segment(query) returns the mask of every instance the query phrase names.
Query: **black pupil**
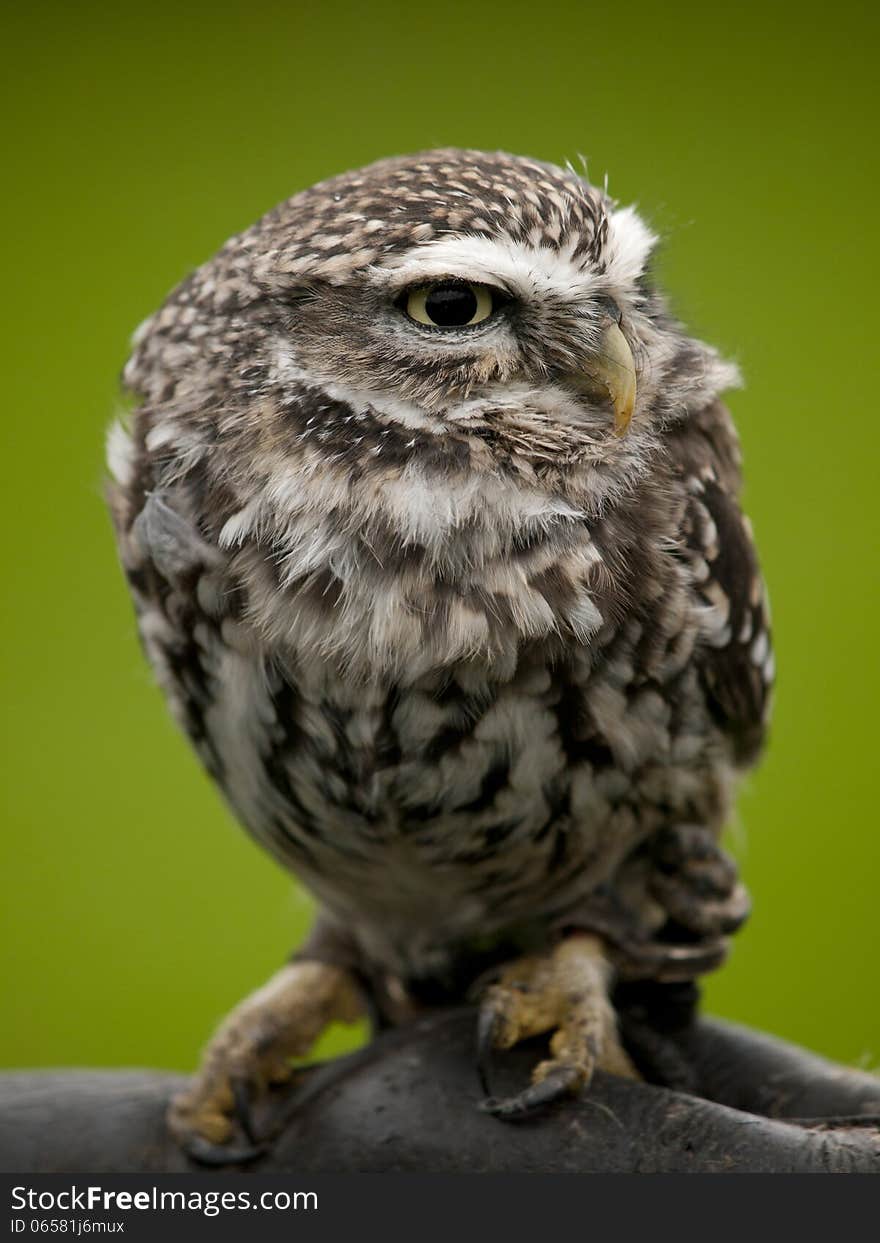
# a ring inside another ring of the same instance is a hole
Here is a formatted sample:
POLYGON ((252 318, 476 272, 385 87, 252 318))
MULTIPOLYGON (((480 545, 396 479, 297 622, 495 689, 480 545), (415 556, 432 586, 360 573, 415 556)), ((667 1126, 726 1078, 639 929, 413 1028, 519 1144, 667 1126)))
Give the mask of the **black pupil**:
POLYGON ((477 312, 477 297, 469 285, 450 283, 434 285, 426 296, 425 309, 430 320, 439 326, 460 326, 468 324, 477 312))

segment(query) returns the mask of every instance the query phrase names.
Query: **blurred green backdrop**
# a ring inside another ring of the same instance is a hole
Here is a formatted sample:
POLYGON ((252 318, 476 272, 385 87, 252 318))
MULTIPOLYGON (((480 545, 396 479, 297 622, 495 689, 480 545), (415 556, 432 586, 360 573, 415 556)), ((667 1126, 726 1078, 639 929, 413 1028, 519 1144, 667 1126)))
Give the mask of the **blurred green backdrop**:
POLYGON ((825 6, 598 4, 223 4, 206 5, 30 4, 5 17, 4 113, 9 129, 4 196, 4 393, 4 671, 3 1000, 0 1064, 191 1064, 215 1020, 280 963, 307 923, 310 904, 235 826, 174 728, 142 660, 101 497, 103 441, 130 332, 189 269, 278 200, 318 179, 383 155, 443 144, 498 147, 560 161, 585 153, 594 181, 608 173, 613 195, 638 202, 667 239, 661 273, 687 323, 741 361, 749 387, 732 397, 747 456, 747 502, 758 534, 774 606, 780 674, 772 749, 743 794, 732 836, 756 909, 727 967, 707 985, 709 1007, 853 1063, 880 1055, 880 990, 875 986, 880 835, 876 821, 877 414, 871 377, 878 338, 874 138, 877 7, 846 2, 825 6))

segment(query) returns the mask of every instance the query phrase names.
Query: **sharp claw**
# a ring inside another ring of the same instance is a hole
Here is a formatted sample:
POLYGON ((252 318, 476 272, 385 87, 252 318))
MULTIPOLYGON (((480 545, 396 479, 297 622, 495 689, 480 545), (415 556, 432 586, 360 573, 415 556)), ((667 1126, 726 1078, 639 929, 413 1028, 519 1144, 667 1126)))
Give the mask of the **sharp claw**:
POLYGON ((251 1094, 246 1078, 236 1077, 229 1080, 234 1102, 234 1115, 243 1133, 250 1143, 256 1147, 261 1143, 254 1129, 251 1111, 251 1094))
POLYGON ((486 1099, 491 1099, 490 1075, 495 1039, 500 1027, 500 1016, 491 1004, 484 1004, 479 1011, 477 1026, 476 1053, 476 1067, 482 1091, 486 1099))
POLYGON ((515 1121, 527 1118, 556 1103, 574 1091, 583 1080, 583 1073, 577 1066, 563 1065, 549 1072, 543 1080, 531 1085, 515 1096, 500 1099, 489 1096, 480 1104, 480 1109, 502 1120, 515 1121))
POLYGON ((215 1167, 248 1163, 265 1154, 266 1147, 262 1145, 215 1144, 198 1135, 191 1135, 182 1144, 183 1150, 191 1159, 204 1166, 215 1167))

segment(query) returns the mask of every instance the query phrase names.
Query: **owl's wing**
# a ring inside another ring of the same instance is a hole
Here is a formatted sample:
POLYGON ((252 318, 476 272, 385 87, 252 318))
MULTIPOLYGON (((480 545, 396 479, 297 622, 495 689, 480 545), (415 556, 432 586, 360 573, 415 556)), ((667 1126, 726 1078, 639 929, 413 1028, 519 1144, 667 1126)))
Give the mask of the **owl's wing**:
POLYGON ((199 497, 178 484, 150 491, 116 484, 108 490, 121 558, 135 604, 142 645, 174 716, 242 824, 286 866, 296 869, 310 858, 309 838, 321 830, 316 815, 299 798, 287 766, 299 747, 296 692, 287 675, 255 651, 245 623, 246 592, 227 553, 204 533, 196 517, 199 497))
POLYGON ((689 568, 703 622, 703 639, 696 658, 711 711, 730 742, 736 764, 746 766, 757 758, 765 737, 774 673, 774 664, 766 594, 750 526, 739 505, 740 472, 738 444, 730 416, 718 402, 686 424, 678 435, 675 458, 686 492, 681 531, 680 554, 689 568))
POLYGON ((223 564, 219 551, 204 538, 195 522, 188 520, 175 500, 160 489, 136 498, 113 485, 109 497, 121 559, 134 601, 142 645, 179 725, 184 729, 209 771, 218 776, 219 762, 210 735, 205 727, 205 714, 213 700, 211 646, 230 607, 230 594, 223 580, 223 564))

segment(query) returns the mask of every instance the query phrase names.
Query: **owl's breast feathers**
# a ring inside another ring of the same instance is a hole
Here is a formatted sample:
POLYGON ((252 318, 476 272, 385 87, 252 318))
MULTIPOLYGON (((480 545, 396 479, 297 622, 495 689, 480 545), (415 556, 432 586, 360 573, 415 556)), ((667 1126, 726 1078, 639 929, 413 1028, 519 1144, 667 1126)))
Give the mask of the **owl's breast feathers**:
MULTIPOLYGON (((468 497, 470 521, 449 524, 446 543, 394 539, 404 493, 392 490, 384 512, 372 503, 369 522, 357 521, 340 499, 321 516, 315 507, 280 532, 242 518, 243 502, 203 452, 174 458, 142 417, 111 499, 123 561, 137 605, 142 641, 174 712, 239 817, 264 845, 301 875, 331 911, 359 926, 371 953, 394 962, 405 951, 425 964, 436 946, 571 908, 611 885, 656 928, 667 915, 650 894, 650 842, 684 824, 718 831, 728 809, 732 774, 760 750, 772 669, 763 592, 752 542, 737 502, 739 479, 735 433, 717 402, 674 427, 640 480, 590 520, 561 503, 535 517, 533 497, 517 499, 515 479, 468 497)), ((462 499, 437 487, 436 508, 442 515, 462 499)))

